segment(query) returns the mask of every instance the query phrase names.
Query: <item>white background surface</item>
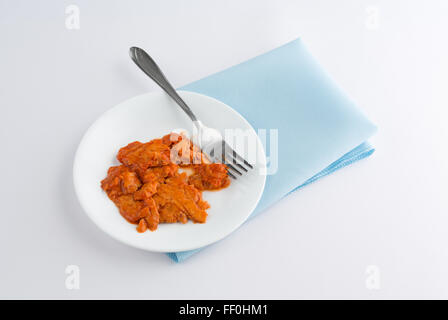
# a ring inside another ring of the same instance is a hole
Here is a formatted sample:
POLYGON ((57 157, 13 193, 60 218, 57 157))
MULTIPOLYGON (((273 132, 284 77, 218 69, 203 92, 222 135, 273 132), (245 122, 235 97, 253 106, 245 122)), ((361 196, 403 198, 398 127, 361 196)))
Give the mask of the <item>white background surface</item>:
POLYGON ((447 1, 376 0, 294 1, 12 1, 0 0, 0 125, 1 149, 0 298, 325 298, 448 298, 448 199, 447 125, 448 89, 447 1), (132 44, 146 48, 162 67, 175 86, 181 86, 281 45, 300 35, 309 49, 340 85, 380 128, 374 142, 378 150, 373 156, 329 176, 288 197, 241 228, 231 236, 193 256, 182 264, 175 264, 162 254, 150 253, 127 247, 102 234, 81 210, 72 188, 72 160, 81 135, 101 113, 125 99, 157 88, 131 62, 126 51, 132 44), (65 6, 76 3, 80 9, 80 30, 67 30, 65 26, 65 6), (66 290, 65 267, 74 264, 80 267, 80 290, 66 290), (380 289, 370 291, 366 286, 366 268, 372 265, 380 270, 380 289), (380 9, 378 24, 370 23, 368 6, 380 9))

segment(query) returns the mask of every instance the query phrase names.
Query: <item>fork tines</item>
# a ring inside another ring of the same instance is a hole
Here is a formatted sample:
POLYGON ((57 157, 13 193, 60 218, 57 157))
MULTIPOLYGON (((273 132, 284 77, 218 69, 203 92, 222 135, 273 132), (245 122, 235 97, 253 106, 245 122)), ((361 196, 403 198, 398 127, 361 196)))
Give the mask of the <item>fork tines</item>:
POLYGON ((237 179, 237 176, 241 176, 246 173, 251 169, 253 169, 253 165, 248 162, 234 150, 223 140, 213 145, 213 146, 208 153, 212 159, 218 162, 226 164, 228 168, 228 174, 232 179, 237 179))

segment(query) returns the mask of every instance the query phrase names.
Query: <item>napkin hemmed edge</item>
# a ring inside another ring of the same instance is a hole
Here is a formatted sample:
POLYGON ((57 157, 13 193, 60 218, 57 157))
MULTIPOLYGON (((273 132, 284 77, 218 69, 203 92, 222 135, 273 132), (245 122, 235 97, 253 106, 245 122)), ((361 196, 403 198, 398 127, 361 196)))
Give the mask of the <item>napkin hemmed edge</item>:
POLYGON ((326 176, 342 168, 354 163, 367 157, 374 153, 375 149, 367 142, 365 142, 353 149, 327 167, 306 181, 302 184, 295 188, 285 195, 286 196, 320 179, 321 178, 326 176))

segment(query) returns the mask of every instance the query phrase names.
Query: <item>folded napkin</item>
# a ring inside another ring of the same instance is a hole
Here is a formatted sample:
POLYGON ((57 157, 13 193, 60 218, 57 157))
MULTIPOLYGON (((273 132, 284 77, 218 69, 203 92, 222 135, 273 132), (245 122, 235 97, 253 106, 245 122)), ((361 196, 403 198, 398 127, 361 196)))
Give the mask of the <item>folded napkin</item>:
MULTIPOLYGON (((216 98, 230 106, 244 116, 255 129, 278 130, 278 169, 276 173, 267 177, 264 193, 251 218, 288 194, 343 167, 370 155, 375 150, 365 141, 375 133, 376 128, 341 91, 316 62, 305 48, 299 38, 289 43, 245 62, 185 86, 180 89, 195 92, 216 98)), ((166 254, 176 262, 181 262, 201 249, 166 254)))

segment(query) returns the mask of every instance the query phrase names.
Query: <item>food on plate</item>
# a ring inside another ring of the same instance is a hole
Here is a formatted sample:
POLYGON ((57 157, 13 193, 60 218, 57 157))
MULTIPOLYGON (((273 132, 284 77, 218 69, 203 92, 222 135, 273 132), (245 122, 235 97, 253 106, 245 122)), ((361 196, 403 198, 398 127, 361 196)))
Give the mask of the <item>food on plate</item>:
POLYGON ((101 181, 101 187, 115 204, 123 217, 129 222, 137 225, 137 232, 155 231, 160 223, 186 223, 190 220, 195 223, 205 223, 207 218, 207 209, 211 207, 202 197, 202 191, 223 189, 229 186, 230 181, 225 164, 210 162, 205 154, 184 135, 172 133, 160 139, 155 139, 146 143, 132 142, 118 151, 117 158, 121 165, 109 167, 106 178, 101 181))

